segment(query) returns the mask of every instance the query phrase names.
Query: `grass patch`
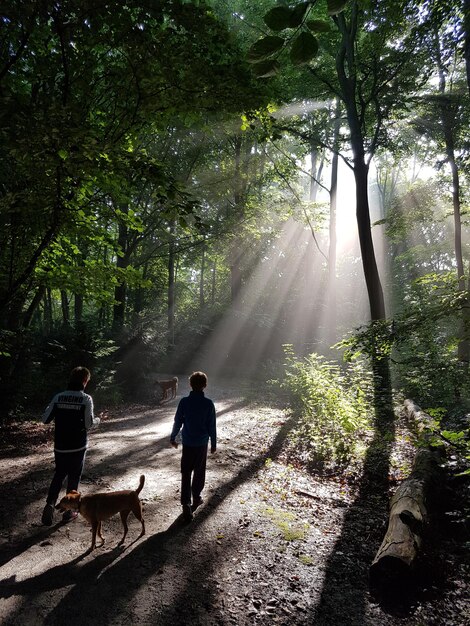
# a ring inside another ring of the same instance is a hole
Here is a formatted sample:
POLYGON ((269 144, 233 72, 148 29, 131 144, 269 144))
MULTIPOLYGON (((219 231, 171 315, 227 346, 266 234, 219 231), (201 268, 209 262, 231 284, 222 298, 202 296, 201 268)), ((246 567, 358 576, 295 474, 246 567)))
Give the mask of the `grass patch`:
POLYGON ((261 513, 270 519, 276 527, 282 536, 284 540, 289 542, 294 541, 299 541, 305 539, 305 536, 310 527, 308 523, 299 521, 293 513, 270 507, 264 507, 261 511, 261 513))
POLYGON ((314 559, 310 556, 306 554, 300 554, 298 557, 300 562, 305 565, 310 566, 314 564, 314 559))

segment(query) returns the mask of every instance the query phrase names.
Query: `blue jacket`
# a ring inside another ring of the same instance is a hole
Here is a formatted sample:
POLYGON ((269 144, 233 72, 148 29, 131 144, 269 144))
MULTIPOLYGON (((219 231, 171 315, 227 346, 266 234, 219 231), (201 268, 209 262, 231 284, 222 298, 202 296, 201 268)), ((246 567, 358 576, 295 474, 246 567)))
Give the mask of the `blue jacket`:
POLYGON ((208 398, 206 398, 203 391, 191 391, 189 396, 183 397, 178 405, 170 438, 173 442, 182 427, 182 439, 183 445, 194 447, 207 445, 210 437, 211 443, 211 448, 216 449, 216 415, 214 403, 208 398))

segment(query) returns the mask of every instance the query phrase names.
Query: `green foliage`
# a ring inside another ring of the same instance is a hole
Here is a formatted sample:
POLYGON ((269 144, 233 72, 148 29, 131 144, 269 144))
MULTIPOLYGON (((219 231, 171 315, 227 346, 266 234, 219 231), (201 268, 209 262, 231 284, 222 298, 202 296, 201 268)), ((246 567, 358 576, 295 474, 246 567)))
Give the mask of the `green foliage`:
POLYGON ((464 411, 461 405, 454 411, 449 411, 443 407, 436 407, 426 408, 425 411, 432 419, 427 421, 421 425, 423 431, 418 440, 423 445, 431 445, 435 447, 441 447, 445 446, 452 452, 446 456, 452 459, 448 466, 457 476, 466 475, 470 475, 470 433, 468 420, 469 416, 464 411))
POLYGON ((337 344, 337 348, 344 350, 344 358, 346 362, 352 362, 362 355, 380 360, 389 358, 393 345, 392 324, 387 320, 378 320, 370 323, 357 329, 346 338, 337 344))
POLYGON ((312 3, 310 2, 303 2, 290 6, 279 5, 275 7, 266 13, 264 17, 264 21, 268 27, 275 31, 280 31, 289 28, 296 28, 300 26, 308 9, 312 3))
POLYGON ((306 26, 313 32, 321 32, 325 33, 330 32, 331 28, 330 23, 323 20, 317 20, 313 19, 306 22, 306 26))
POLYGON ((347 464, 354 454, 358 439, 363 435, 369 424, 369 416, 373 412, 371 402, 371 375, 357 362, 342 370, 337 364, 327 360, 317 354, 312 354, 301 360, 294 356, 291 347, 286 346, 287 368, 282 387, 289 392, 291 408, 299 420, 291 438, 292 442, 299 447, 306 462, 320 468, 330 467, 347 464))
POLYGON ((294 66, 308 65, 318 53, 320 43, 311 32, 329 32, 329 26, 324 20, 306 20, 315 2, 301 2, 291 6, 279 5, 269 10, 264 16, 264 22, 272 31, 277 32, 287 30, 293 30, 282 37, 275 35, 268 35, 255 42, 249 49, 247 58, 249 62, 254 64, 254 72, 259 77, 266 77, 275 75, 281 68, 278 58, 284 49, 289 49, 290 60, 294 66))
POLYGON ((280 5, 273 8, 266 13, 264 17, 264 21, 268 27, 275 31, 281 31, 290 26, 290 22, 292 15, 292 11, 291 7, 280 5))
POLYGON ((290 52, 290 56, 291 60, 294 65, 303 65, 308 63, 315 57, 318 52, 319 47, 318 40, 310 33, 306 31, 302 31, 293 42, 290 52))
POLYGON ((282 37, 274 36, 266 36, 253 44, 248 53, 247 57, 249 62, 254 63, 267 59, 277 52, 283 47, 285 42, 282 37))
MULTIPOLYGON (((8 0, 3 5, 3 47, 6 57, 2 74, 0 130, 2 137, 0 179, 0 314, 3 323, 8 317, 12 300, 21 308, 38 288, 58 284, 70 268, 73 274, 77 250, 100 258, 100 270, 113 261, 105 248, 119 248, 112 236, 114 225, 125 226, 134 233, 133 243, 148 234, 148 213, 153 227, 156 215, 174 215, 186 225, 191 219, 196 231, 198 226, 197 207, 175 180, 176 176, 142 143, 155 143, 160 133, 165 137, 167 124, 196 124, 206 114, 221 110, 237 113, 258 99, 245 61, 225 27, 202 2, 147 3, 145 9, 135 0, 124 3, 111 0, 103 5, 71 0, 58 6, 26 0, 19 11, 16 1, 8 0), (142 215, 136 207, 145 194, 150 209, 142 215)), ((63 286, 76 289, 76 279, 63 286)), ((187 180, 187 171, 179 180, 187 180)), ((103 293, 95 299, 104 301, 103 293)))
MULTIPOLYGON (((302 210, 313 231, 321 231, 320 206, 301 203, 305 189, 295 176, 310 150, 332 146, 334 123, 345 112, 324 103, 337 97, 344 102, 351 97, 358 114, 366 154, 371 157, 378 145, 392 149, 397 158, 421 144, 420 160, 429 166, 435 158, 440 169, 445 159, 440 118, 454 125, 459 165, 468 165, 466 95, 458 62, 449 80, 456 93, 436 97, 436 80, 421 89, 434 60, 423 61, 422 41, 432 42, 430 25, 418 28, 429 17, 430 3, 310 0, 211 3, 198 1, 93 3, 70 0, 58 4, 6 0, 2 8, 4 61, 0 97, 0 321, 12 334, 0 333, 1 375, 20 388, 23 398, 41 396, 40 380, 56 381, 77 357, 91 363, 99 396, 125 399, 128 386, 136 391, 157 363, 185 368, 189 357, 198 354, 231 303, 230 274, 237 260, 241 285, 259 293, 253 308, 243 302, 237 315, 245 330, 238 355, 253 338, 262 338, 274 363, 281 341, 298 342, 287 322, 310 285, 312 266, 307 259, 305 236, 288 250, 278 237, 286 220, 302 210), (167 321, 169 260, 174 261, 175 323, 169 334, 167 321), (270 116, 291 99, 300 105, 292 119, 270 116), (273 82, 252 80, 274 76, 289 57, 287 71, 273 82), (343 89, 337 70, 340 59, 351 89, 343 89), (253 267, 271 268, 253 284, 253 267), (253 27, 264 35, 250 49, 253 27), (84 319, 94 337, 79 330, 84 319), (298 269, 291 285, 289 265, 298 269), (411 132, 426 132, 425 142, 411 132), (349 53, 343 46, 351 34, 349 53), (309 110, 312 101, 322 109, 309 110), (216 15, 224 14, 228 27, 216 15)), ((449 212, 453 206, 440 201, 452 188, 442 172, 440 180, 413 186, 394 202, 384 218, 392 249, 394 277, 401 306, 395 320, 363 328, 344 346, 350 361, 343 373, 322 362, 303 365, 340 385, 336 376, 354 377, 358 353, 395 361, 396 382, 420 402, 449 404, 457 393, 466 395, 465 371, 455 358, 457 317, 464 302, 438 275, 453 268, 449 212), (425 271, 429 276, 410 286, 411 280, 425 271)), ((310 404, 305 413, 332 414, 334 444, 348 428, 348 409, 330 388, 325 408, 298 374, 297 386, 310 404)), ((459 16, 447 4, 446 67, 458 51, 459 16)), ((322 295, 298 316, 316 321, 326 298, 322 295)), ((340 326, 362 299, 337 303, 340 326)), ((337 147, 348 160, 350 135, 344 122, 337 147)), ((340 261, 348 273, 344 282, 357 275, 356 263, 345 254, 340 261)), ((315 444, 326 461, 344 453, 332 453, 320 436, 315 444)), ((309 330, 314 346, 321 335, 309 330)), ((367 388, 358 373, 357 388, 367 388)), ((327 272, 316 272, 319 285, 327 272)), ((236 372, 239 361, 227 359, 236 372)))
POLYGON ((348 4, 349 0, 327 0, 327 4, 328 12, 329 15, 336 15, 342 12, 348 4))
POLYGON ((456 289, 456 278, 453 272, 440 275, 434 273, 425 276, 412 284, 402 311, 396 318, 393 327, 394 351, 394 366, 399 384, 403 387, 404 393, 415 400, 422 406, 439 406, 452 407, 457 403, 468 402, 470 389, 465 365, 458 360, 456 352, 461 306, 466 302, 466 295, 456 289))
POLYGON ((264 507, 260 512, 271 520, 281 534, 283 539, 288 542, 303 540, 309 529, 309 525, 307 523, 298 521, 295 514, 281 509, 276 509, 272 507, 264 507))
POLYGON ((265 78, 276 75, 280 68, 279 62, 275 59, 265 60, 267 61, 256 62, 253 70, 258 78, 265 78))
POLYGON ((420 405, 449 407, 470 402, 470 388, 466 366, 458 359, 456 351, 458 340, 458 322, 462 308, 466 303, 467 295, 457 289, 457 279, 454 272, 441 273, 430 273, 416 280, 407 288, 402 309, 393 319, 376 322, 359 328, 336 346, 345 350, 344 356, 347 361, 352 361, 360 355, 377 358, 391 358, 395 382, 405 396, 412 398, 420 405))

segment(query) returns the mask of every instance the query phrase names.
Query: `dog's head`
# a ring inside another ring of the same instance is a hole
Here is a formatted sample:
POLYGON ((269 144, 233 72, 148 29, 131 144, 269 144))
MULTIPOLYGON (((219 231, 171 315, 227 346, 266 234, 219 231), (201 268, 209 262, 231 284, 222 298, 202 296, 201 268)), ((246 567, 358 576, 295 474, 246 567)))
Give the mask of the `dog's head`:
POLYGON ((78 510, 80 505, 81 494, 73 489, 72 491, 66 494, 58 503, 55 508, 61 511, 72 510, 78 510))

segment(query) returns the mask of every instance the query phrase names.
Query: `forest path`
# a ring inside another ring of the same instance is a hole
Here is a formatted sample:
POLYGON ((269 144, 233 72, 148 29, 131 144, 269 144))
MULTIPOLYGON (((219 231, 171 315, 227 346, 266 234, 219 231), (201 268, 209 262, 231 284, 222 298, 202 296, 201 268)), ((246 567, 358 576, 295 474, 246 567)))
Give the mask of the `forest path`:
MULTIPOLYGON (((209 456, 204 502, 189 525, 181 521, 179 499, 179 453, 167 445, 177 401, 185 391, 182 382, 178 398, 160 406, 130 406, 110 413, 91 437, 81 489, 84 493, 137 487, 140 474, 147 476, 142 494, 147 535, 137 540, 141 525, 130 515, 129 532, 124 547, 116 546, 123 533, 118 515, 103 524, 106 544, 87 554, 92 535, 82 517, 66 525, 58 521, 49 529, 38 523, 53 468, 50 437, 44 437, 45 427, 33 425, 28 441, 35 446, 28 453, 21 444, 3 448, 0 463, 1 530, 0 541, 0 619, 2 624, 49 625, 191 625, 306 624, 360 626, 460 623, 455 621, 422 621, 422 615, 398 618, 385 613, 371 601, 367 589, 367 569, 380 542, 386 513, 381 503, 359 504, 352 516, 354 496, 343 481, 319 479, 282 462, 282 445, 292 422, 281 409, 259 397, 250 386, 211 380, 207 395, 215 401, 218 417, 218 453, 209 456), (349 528, 342 525, 349 515, 349 528)), ((430 605, 431 614, 439 615, 430 605)))

